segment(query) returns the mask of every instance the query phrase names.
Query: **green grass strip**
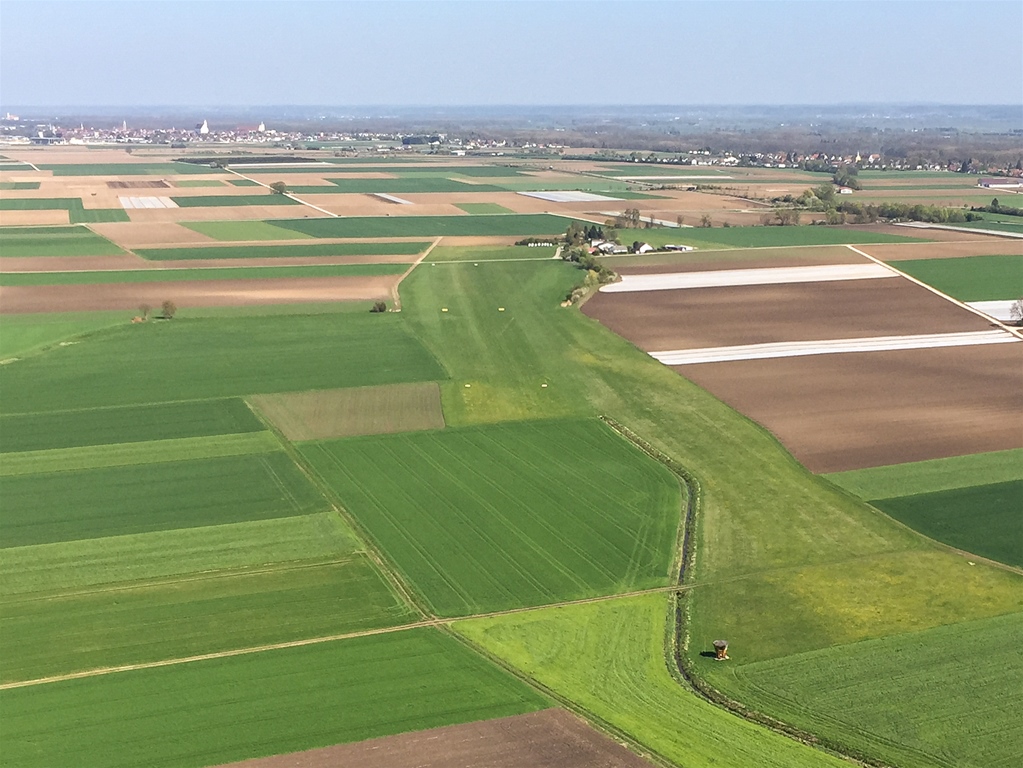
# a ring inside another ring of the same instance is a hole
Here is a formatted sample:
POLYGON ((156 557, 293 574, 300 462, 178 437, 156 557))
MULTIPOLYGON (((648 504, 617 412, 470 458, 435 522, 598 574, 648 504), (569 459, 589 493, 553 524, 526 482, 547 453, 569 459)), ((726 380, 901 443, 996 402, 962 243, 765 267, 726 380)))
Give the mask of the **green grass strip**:
POLYGON ((170 198, 181 208, 210 207, 271 206, 298 205, 296 201, 284 195, 274 194, 264 195, 224 195, 198 196, 179 196, 170 198))
POLYGON ((0 595, 7 597, 23 593, 61 592, 117 583, 264 566, 268 563, 293 561, 318 562, 339 560, 361 549, 362 543, 334 511, 326 511, 314 514, 263 520, 33 545, 0 549, 0 595))
POLYGON ((1023 479, 1023 449, 1008 450, 901 464, 823 475, 830 481, 865 500, 870 499, 892 498, 1023 479))
POLYGON ((386 264, 317 265, 286 267, 253 267, 116 271, 112 270, 96 271, 40 273, 0 273, 0 286, 80 285, 93 284, 169 282, 174 281, 205 281, 227 280, 375 276, 401 274, 408 268, 408 264, 390 263, 386 264))
POLYGON ((188 188, 221 187, 225 184, 222 180, 208 179, 182 179, 174 182, 175 187, 188 188))
POLYGON ((0 477, 96 469, 111 467, 131 466, 188 460, 267 453, 282 449, 272 432, 263 431, 239 434, 181 438, 155 441, 32 451, 5 454, 0 467, 0 477))
POLYGON ((35 190, 40 188, 40 182, 21 181, 17 182, 0 181, 0 190, 35 190))
POLYGON ((367 555, 361 554, 330 564, 286 566, 137 584, 67 594, 24 596, 0 601, 0 631, 5 639, 0 671, 0 682, 28 680, 91 669, 134 664, 373 629, 407 623, 415 617, 411 608, 402 605, 367 555), (50 642, 59 635, 65 642, 50 642))
POLYGON ((195 768, 479 720, 513 715, 546 708, 550 704, 522 683, 435 629, 419 629, 354 639, 12 690, 4 692, 4 762, 20 768, 48 768, 73 765, 79 768, 195 768))
POLYGON ((951 296, 962 301, 1011 300, 1023 297, 1023 255, 984 255, 946 259, 921 259, 896 262, 897 268, 951 296))
POLYGON ((280 227, 276 227, 266 222, 260 221, 201 221, 199 222, 182 222, 181 226, 220 241, 299 240, 310 239, 309 235, 280 227))
POLYGON ((496 214, 503 214, 514 213, 512 210, 496 203, 460 203, 455 206, 471 215, 496 214))
POLYGON ((140 249, 135 252, 148 260, 177 260, 259 258, 333 257, 357 255, 417 255, 430 246, 428 242, 374 242, 370 243, 304 243, 289 245, 214 246, 198 248, 177 248, 140 249))

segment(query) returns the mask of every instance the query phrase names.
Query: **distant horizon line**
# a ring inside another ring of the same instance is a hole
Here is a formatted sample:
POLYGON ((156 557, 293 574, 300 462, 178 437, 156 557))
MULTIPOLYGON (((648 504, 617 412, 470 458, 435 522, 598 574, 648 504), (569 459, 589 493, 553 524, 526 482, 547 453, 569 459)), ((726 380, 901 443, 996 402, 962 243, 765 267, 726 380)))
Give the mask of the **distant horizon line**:
POLYGON ((786 103, 734 102, 711 102, 682 104, 662 103, 626 103, 604 102, 582 103, 508 103, 494 104, 472 103, 368 103, 329 104, 325 103, 296 104, 280 103, 252 104, 149 103, 145 104, 84 104, 44 103, 37 104, 17 103, 6 105, 0 102, 0 110, 21 109, 168 109, 198 108, 215 110, 236 109, 356 109, 361 108, 384 109, 456 109, 461 108, 484 109, 503 109, 526 108, 540 109, 613 108, 631 108, 688 109, 706 107, 756 108, 825 107, 949 107, 964 108, 1017 107, 1023 111, 1023 104, 1016 102, 990 102, 978 103, 930 101, 849 101, 845 102, 790 102, 786 103))

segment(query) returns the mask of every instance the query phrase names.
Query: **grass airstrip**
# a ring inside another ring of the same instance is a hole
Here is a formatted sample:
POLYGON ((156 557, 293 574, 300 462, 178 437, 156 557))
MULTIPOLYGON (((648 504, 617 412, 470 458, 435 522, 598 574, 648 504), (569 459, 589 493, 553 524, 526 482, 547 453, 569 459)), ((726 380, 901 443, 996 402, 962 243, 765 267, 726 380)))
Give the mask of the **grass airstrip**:
MULTIPOLYGON (((738 702, 802 729, 834 749, 899 766, 1008 766, 1023 747, 1018 718, 1023 673, 1013 641, 1023 612, 1023 575, 921 536, 863 501, 947 541, 981 519, 987 547, 1012 536, 1010 507, 1020 490, 1018 451, 815 478, 798 464, 770 434, 576 310, 558 306, 582 275, 548 248, 513 248, 508 238, 562 233, 571 217, 467 208, 464 216, 385 216, 188 223, 187 229, 228 244, 190 248, 187 237, 141 253, 155 259, 418 255, 435 236, 506 237, 486 246, 442 244, 401 283, 401 311, 374 314, 340 304, 188 310, 172 320, 128 324, 130 312, 3 317, 0 416, 0 595, 2 764, 14 766, 207 766, 564 705, 643 752, 675 765, 805 768, 848 764, 832 754, 755 724, 697 696, 676 670, 676 600, 683 614, 680 658, 690 673, 738 702), (699 481, 699 490, 609 428, 602 414, 627 426, 699 481), (688 502, 696 508, 683 595, 667 593, 678 577, 679 525, 688 502), (732 662, 718 665, 704 655, 717 638, 728 637, 732 662), (311 238, 387 238, 388 243, 316 243, 311 238)), ((717 249, 907 241, 875 231, 814 227, 643 230, 642 237, 717 249)), ((123 250, 84 227, 0 227, 0 253, 6 256, 114 256, 123 250)), ((501 166, 404 167, 373 161, 400 179, 431 185, 460 175, 503 186, 517 171, 501 166)), ((216 173, 212 168, 137 161, 58 170, 57 175, 216 173)), ((324 266, 151 271, 206 279, 244 272, 272 279, 335 273, 324 266)))

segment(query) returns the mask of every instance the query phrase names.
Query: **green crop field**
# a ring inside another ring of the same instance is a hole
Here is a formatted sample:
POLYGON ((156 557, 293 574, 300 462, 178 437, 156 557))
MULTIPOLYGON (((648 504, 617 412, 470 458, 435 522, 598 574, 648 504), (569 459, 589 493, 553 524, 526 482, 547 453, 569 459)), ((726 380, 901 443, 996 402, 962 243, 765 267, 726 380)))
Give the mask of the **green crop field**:
POLYGON ((124 253, 119 247, 110 241, 81 226, 59 226, 55 227, 0 227, 0 257, 76 256, 96 256, 115 255, 124 253))
POLYGON ((88 539, 0 549, 0 595, 6 598, 25 593, 57 593, 119 583, 197 575, 211 576, 227 570, 265 568, 268 563, 299 562, 314 564, 339 561, 350 556, 362 546, 335 512, 331 510, 315 514, 88 539))
POLYGON ((0 477, 8 476, 37 475, 114 467, 138 466, 168 462, 273 453, 281 448, 279 440, 269 431, 236 434, 179 438, 140 443, 98 445, 3 454, 3 463, 0 467, 0 477))
POLYGON ((897 268, 951 296, 962 301, 1011 300, 1023 296, 1023 255, 988 255, 949 259, 925 259, 900 261, 896 264, 897 268))
POLYGON ((730 171, 725 171, 704 166, 688 166, 677 164, 670 164, 636 163, 634 164, 618 164, 602 166, 600 172, 608 175, 617 176, 676 176, 683 177, 689 175, 708 176, 713 175, 726 177, 730 175, 730 171))
POLYGON ((409 264, 393 263, 377 264, 317 265, 270 267, 233 267, 188 269, 114 270, 63 272, 0 273, 0 286, 81 285, 124 283, 137 283, 258 279, 271 279, 400 275, 408 269, 409 264))
POLYGON ((475 215, 496 214, 502 214, 515 213, 511 210, 497 203, 460 203, 455 206, 469 214, 475 215))
POLYGON ((299 205, 296 201, 285 195, 267 193, 263 195, 238 195, 178 196, 170 198, 181 208, 206 207, 234 207, 259 205, 266 206, 289 205, 299 205))
POLYGON ((597 421, 561 421, 512 424, 306 444, 300 451, 438 615, 449 616, 505 609, 665 585, 682 502, 677 480, 597 421))
POLYGON ((224 185, 224 181, 215 179, 181 179, 174 182, 174 187, 189 188, 221 187, 224 185))
POLYGON ((928 631, 823 650, 756 664, 730 667, 729 671, 740 681, 748 703, 774 713, 789 721, 841 743, 882 754, 891 764, 913 768, 952 767, 989 768, 1017 766, 1023 730, 1018 714, 1023 706, 1023 669, 1019 662, 1019 638, 1023 628, 1023 614, 1018 614, 935 628, 928 631))
POLYGON ((326 508, 326 502, 284 452, 200 459, 34 475, 0 476, 0 495, 5 500, 0 520, 0 547, 16 547, 55 542, 309 514, 326 508))
POLYGON ((268 223, 275 226, 322 238, 396 237, 477 236, 500 236, 558 234, 564 231, 570 220, 565 218, 546 214, 518 214, 512 215, 441 216, 394 216, 275 220, 268 223))
POLYGON ((530 259, 549 260, 554 256, 557 249, 553 246, 530 247, 524 246, 442 246, 433 249, 427 258, 427 262, 471 262, 513 260, 518 261, 530 259))
POLYGON ((305 243, 286 245, 215 246, 194 248, 175 248, 139 249, 134 252, 147 259, 156 260, 224 259, 249 258, 333 257, 357 255, 417 255, 429 246, 428 242, 401 242, 341 243, 305 243))
POLYGON ((327 179, 336 187, 335 192, 342 193, 388 193, 392 194, 413 193, 473 193, 502 191, 501 187, 488 184, 467 183, 442 177, 422 176, 394 179, 327 179))
POLYGON ((250 179, 240 178, 232 178, 227 180, 229 184, 239 187, 252 187, 259 186, 258 182, 254 181, 250 179))
POLYGON ((7 181, 0 181, 0 190, 35 190, 40 188, 40 182, 36 181, 19 181, 15 182, 7 181))
POLYGON ((110 222, 124 222, 130 220, 126 211, 122 209, 85 209, 80 198, 0 198, 0 211, 7 210, 66 210, 69 214, 70 224, 110 222))
POLYGON ((456 622, 455 630, 553 691, 652 750, 674 764, 695 768, 718 766, 750 766, 784 768, 843 766, 847 763, 741 719, 696 697, 670 675, 665 658, 664 637, 668 598, 663 595, 623 598, 591 604, 540 610, 500 617, 456 622))
POLYGON ((1009 450, 892 465, 825 475, 830 481, 865 500, 899 497, 1023 479, 1023 449, 1009 450))
POLYGON ((86 164, 36 164, 41 171, 51 171, 54 176, 62 177, 69 176, 124 176, 147 175, 168 176, 188 174, 212 174, 220 172, 219 169, 204 165, 170 162, 154 162, 150 163, 108 163, 86 164))
POLYGON ((1023 479, 893 498, 873 499, 870 503, 909 526, 933 538, 957 548, 1015 566, 1023 568, 1023 479))
POLYGON ((74 404, 81 408, 225 397, 253 394, 446 379, 436 361, 409 332, 402 314, 330 314, 186 319, 121 326, 89 337, 79 343, 0 367, 3 412, 10 414, 62 410, 68 406, 68 392, 74 392, 74 404))
POLYGON ((429 382, 292 393, 252 396, 248 400, 290 440, 312 440, 340 437, 440 429, 445 427, 438 384, 429 382))
POLYGON ((403 623, 413 619, 412 610, 400 603, 366 555, 358 555, 341 562, 221 573, 214 577, 173 579, 61 594, 28 594, 0 600, 0 633, 5 639, 0 671, 1 682, 38 679, 83 670, 149 662, 283 642, 355 632, 403 623))
POLYGON ((956 224, 955 227, 962 227, 970 229, 984 229, 994 231, 1012 233, 1018 234, 1023 233, 1023 218, 1015 216, 1004 216, 996 214, 989 214, 986 213, 982 214, 983 220, 956 224))
POLYGON ((526 686, 435 629, 419 629, 182 665, 4 691, 4 762, 20 768, 46 768, 72 764, 81 768, 194 768, 471 721, 523 713, 548 707, 548 703, 526 686))
POLYGON ((29 354, 69 339, 117 325, 123 325, 130 321, 129 313, 118 311, 99 312, 53 313, 35 313, 20 315, 5 315, 2 320, 2 329, 0 333, 0 360, 6 360, 16 356, 29 354))
POLYGON ((264 221, 203 221, 199 222, 182 222, 181 226, 220 241, 264 241, 308 239, 309 235, 293 230, 274 226, 264 221))

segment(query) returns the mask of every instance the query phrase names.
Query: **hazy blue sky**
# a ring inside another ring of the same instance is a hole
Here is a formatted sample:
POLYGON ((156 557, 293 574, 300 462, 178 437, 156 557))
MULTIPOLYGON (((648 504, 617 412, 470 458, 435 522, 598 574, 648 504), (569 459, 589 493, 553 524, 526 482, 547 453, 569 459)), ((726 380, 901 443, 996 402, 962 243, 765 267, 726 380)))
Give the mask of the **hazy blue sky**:
POLYGON ((60 2, 5 0, 0 5, 0 102, 6 105, 41 105, 480 104, 814 104, 865 102, 1023 103, 1023 4, 1018 0, 986 2, 814 0, 598 2, 441 2, 306 2, 302 0, 60 2))

